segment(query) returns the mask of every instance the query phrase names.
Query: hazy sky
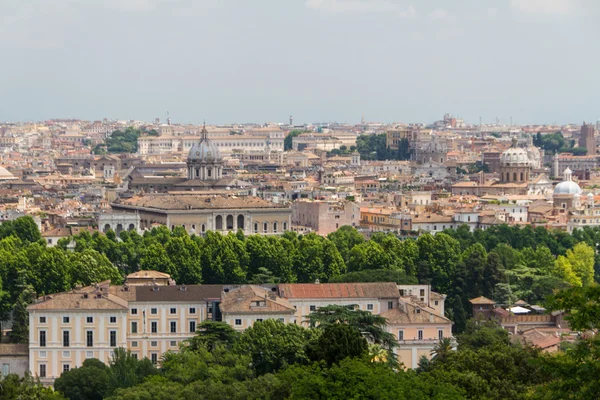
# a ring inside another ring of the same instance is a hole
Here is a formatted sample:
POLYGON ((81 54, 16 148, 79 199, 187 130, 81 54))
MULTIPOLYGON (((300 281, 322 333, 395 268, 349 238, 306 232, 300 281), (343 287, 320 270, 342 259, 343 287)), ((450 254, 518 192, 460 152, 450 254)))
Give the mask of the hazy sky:
POLYGON ((168 109, 174 122, 201 122, 205 117, 208 123, 286 121, 291 113, 297 122, 332 121, 358 123, 363 115, 367 121, 432 122, 447 112, 463 117, 469 122, 492 122, 497 116, 501 122, 540 123, 594 121, 600 117, 600 0, 0 0, 0 120, 10 121, 73 118, 163 119, 168 109))

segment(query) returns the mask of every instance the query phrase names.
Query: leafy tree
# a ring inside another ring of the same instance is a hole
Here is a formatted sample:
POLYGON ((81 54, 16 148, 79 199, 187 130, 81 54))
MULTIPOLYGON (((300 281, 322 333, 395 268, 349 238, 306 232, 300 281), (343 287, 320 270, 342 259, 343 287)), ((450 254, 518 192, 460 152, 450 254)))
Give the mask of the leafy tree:
POLYGON ((72 285, 79 284, 86 286, 106 280, 110 280, 112 284, 121 284, 123 279, 117 268, 110 262, 106 256, 92 249, 86 249, 81 252, 74 252, 69 254, 69 264, 71 267, 71 273, 72 285))
POLYGON ((110 377, 107 394, 113 393, 116 389, 134 386, 140 383, 149 375, 154 375, 158 372, 147 358, 140 360, 132 356, 131 352, 123 348, 116 348, 110 361, 109 376, 110 377))
POLYGON ((500 327, 495 321, 484 321, 469 320, 463 333, 457 336, 458 346, 459 350, 466 349, 476 350, 487 347, 500 346, 508 346, 510 343, 508 332, 500 327))
POLYGON ((330 366, 348 357, 354 357, 358 358, 366 356, 368 352, 368 344, 359 331, 353 326, 342 324, 333 324, 325 327, 322 333, 318 338, 315 343, 309 345, 307 353, 309 357, 312 361, 318 361, 323 360, 330 366))
POLYGON ((381 246, 372 240, 358 245, 354 246, 350 252, 348 266, 349 271, 371 270, 378 269, 395 269, 396 266, 390 253, 385 252, 381 246))
POLYGON ((241 335, 236 331, 227 323, 206 320, 198 325, 196 335, 188 340, 189 347, 192 351, 196 351, 202 347, 212 352, 217 346, 223 346, 231 349, 241 335))
POLYGON ((330 241, 335 245, 343 259, 346 264, 349 260, 350 250, 355 246, 364 242, 365 240, 363 236, 352 226, 345 225, 341 227, 327 236, 330 241))
POLYGON ((567 257, 561 255, 556 259, 555 275, 557 277, 573 286, 581 286, 582 284, 581 278, 576 274, 571 263, 567 257))
POLYGON ((293 140, 294 137, 296 137, 305 132, 309 132, 310 131, 300 130, 291 130, 286 136, 284 139, 284 151, 287 151, 292 150, 293 140))
POLYGON ((407 276, 404 271, 396 270, 368 270, 352 272, 330 278, 329 283, 344 282, 395 282, 398 284, 417 284, 418 280, 412 276, 407 276))
POLYGON ((71 400, 102 400, 108 392, 110 381, 110 372, 108 367, 103 363, 95 358, 85 359, 81 367, 72 369, 62 373, 60 377, 55 380, 54 387, 57 391, 61 393, 67 398, 71 400))
POLYGON ((582 285, 586 286, 590 284, 594 281, 594 249, 584 243, 578 243, 571 249, 567 250, 566 257, 571 265, 573 271, 581 281, 582 285))
POLYGON ((32 243, 37 242, 41 240, 41 235, 37 225, 34 220, 31 216, 25 216, 17 218, 13 223, 12 226, 12 233, 24 242, 32 243))
POLYGON ((255 322, 254 325, 246 330, 235 344, 235 349, 238 354, 248 354, 252 359, 252 364, 257 373, 262 374, 276 371, 287 366, 297 363, 306 363, 308 360, 305 350, 311 335, 311 332, 294 324, 285 324, 279 320, 267 319, 269 320, 255 322))
MULTIPOLYGON (((600 373, 600 339, 595 335, 589 335, 581 338, 572 349, 564 353, 542 359, 541 364, 543 370, 550 378, 548 382, 532 391, 531 399, 587 399, 596 398, 600 390, 600 382, 597 378, 600 373)), ((566 313, 571 329, 578 331, 587 331, 596 332, 600 324, 600 287, 597 283, 582 287, 576 287, 559 292, 550 298, 547 305, 552 310, 561 310, 566 313)))
POLYGON ((306 366, 295 365, 277 374, 277 378, 281 381, 280 394, 282 398, 305 399, 397 399, 401 400, 416 399, 464 399, 460 391, 448 384, 433 381, 426 377, 422 378, 410 372, 399 371, 395 372, 384 364, 367 362, 356 359, 347 358, 328 368, 322 364, 314 364, 306 366))
POLYGON ((39 381, 34 379, 31 375, 27 375, 24 377, 20 377, 15 374, 10 374, 1 378, 0 379, 0 398, 4 400, 19 400, 23 399, 40 400, 64 400, 65 398, 59 393, 55 392, 50 388, 44 387, 39 381))
POLYGON ((34 293, 32 288, 29 286, 25 286, 22 290, 17 299, 13 308, 13 325, 11 333, 11 341, 18 343, 28 343, 29 335, 29 315, 27 308, 33 300, 34 293))
POLYGON ((107 153, 133 153, 137 152, 137 142, 142 133, 142 130, 132 127, 128 127, 123 131, 119 130, 113 131, 110 137, 106 141, 106 145, 99 145, 95 147, 94 151, 99 154, 107 153))
POLYGON ((369 341, 373 343, 382 345, 388 350, 392 350, 397 344, 396 340, 394 335, 386 331, 387 320, 380 315, 373 314, 368 311, 358 309, 356 305, 342 306, 336 305, 324 306, 309 314, 308 319, 310 325, 322 330, 327 328, 327 326, 338 324, 346 324, 356 329, 369 341))

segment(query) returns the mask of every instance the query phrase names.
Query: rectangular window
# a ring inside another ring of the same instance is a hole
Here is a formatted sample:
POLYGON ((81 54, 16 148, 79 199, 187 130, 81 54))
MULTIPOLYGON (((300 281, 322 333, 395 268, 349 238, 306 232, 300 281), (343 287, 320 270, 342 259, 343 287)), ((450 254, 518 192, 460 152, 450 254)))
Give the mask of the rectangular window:
POLYGON ((176 321, 171 321, 170 324, 170 332, 172 333, 176 333, 177 331, 177 325, 176 321))
POLYGON ((39 377, 41 378, 45 378, 46 376, 46 364, 40 364, 39 367, 39 377))
POLYGON ((373 304, 367 304, 367 309, 368 311, 372 311, 373 309, 373 304))
POLYGON ((117 322, 117 320, 116 316, 111 316, 110 319, 110 323, 113 324, 117 322))
POLYGON ((157 333, 157 321, 152 321, 151 324, 151 333, 157 333))
POLYGON ((132 308, 131 310, 131 314, 133 315, 137 315, 137 310, 138 312, 137 308, 132 308))
POLYGON ((10 364, 6 363, 5 362, 2 366, 2 376, 6 377, 6 376, 10 374, 10 364))
POLYGON ((393 301, 388 301, 388 309, 393 309, 393 301))
POLYGON ((46 323, 46 317, 44 316, 40 316, 39 319, 39 323, 42 324, 46 323))
POLYGON ((158 358, 158 354, 156 353, 151 353, 151 360, 152 364, 156 365, 157 363, 158 358))
POLYGON ((137 334, 138 323, 136 321, 132 321, 131 324, 131 333, 135 334, 136 332, 137 334))
POLYGON ((63 372, 66 372, 70 370, 70 365, 68 364, 63 364, 63 372))
POLYGON ((235 325, 242 325, 242 320, 240 319, 235 319, 235 325))
POLYGON ((425 290, 424 289, 420 289, 420 296, 424 296, 425 294, 425 290))
POLYGON ((109 333, 110 339, 110 347, 116 347, 117 343, 117 332, 113 330, 112 329, 109 333))
POLYGON ((404 339, 404 332, 403 330, 399 330, 398 335, 398 339, 399 341, 403 341, 404 339))
POLYGON ((176 314, 176 310, 177 312, 176 308, 170 308, 170 314, 176 314))
POLYGON ((94 354, 93 356, 93 351, 86 351, 86 358, 93 358, 94 354))
POLYGON ((285 319, 283 318, 279 318, 279 321, 283 323, 285 323, 285 319))
POLYGON ((191 307, 190 309, 189 307, 189 314, 196 314, 196 309, 195 307, 191 307))
POLYGON ((39 346, 42 347, 46 347, 46 331, 43 330, 39 332, 39 346))
POLYGON ((93 318, 92 316, 88 316, 87 318, 86 316, 86 323, 91 324, 93 323, 93 318))
POLYGON ((40 351, 39 353, 39 357, 42 358, 46 358, 47 356, 47 352, 45 351, 40 351))
POLYGON ((136 353, 131 353, 131 356, 135 359, 137 360, 138 358, 138 354, 136 353))
POLYGON ((261 322, 264 320, 262 319, 256 319, 256 322, 261 322))
POLYGON ((93 347, 93 341, 94 343, 93 336, 94 336, 93 331, 86 331, 86 343, 87 347, 93 347))
POLYGON ((423 340, 423 330, 418 330, 418 340, 423 340))
POLYGON ((437 306, 439 305, 439 301, 437 300, 436 299, 434 303, 436 307, 437 306))
POLYGON ((70 343, 70 332, 68 331, 63 331, 63 347, 69 347, 70 343))
POLYGON ((158 346, 158 342, 156 341, 151 341, 150 344, 151 347, 156 347, 158 346))
POLYGON ((152 315, 156 315, 157 313, 157 308, 151 308, 151 310, 150 310, 152 315))
POLYGON ((443 339, 444 335, 444 333, 442 329, 438 330, 438 337, 439 339, 443 339))
POLYGON ((196 331, 196 321, 189 321, 189 332, 191 333, 195 333, 196 331))
POLYGON ((70 322, 70 317, 66 316, 63 316, 63 323, 67 324, 68 323, 70 322))
POLYGON ((63 351, 62 355, 64 359, 65 358, 70 358, 70 351, 63 351))
POLYGON ((314 305, 310 305, 309 309, 310 309, 311 312, 316 311, 316 306, 314 305))
POLYGON ((177 342, 175 341, 170 341, 170 346, 173 347, 177 347, 177 342))

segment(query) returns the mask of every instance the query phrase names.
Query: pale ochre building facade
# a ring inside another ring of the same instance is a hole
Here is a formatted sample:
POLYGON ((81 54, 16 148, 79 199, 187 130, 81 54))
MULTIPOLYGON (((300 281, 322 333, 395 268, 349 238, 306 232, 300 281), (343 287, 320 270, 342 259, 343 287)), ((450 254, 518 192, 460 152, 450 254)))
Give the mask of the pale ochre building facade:
POLYGON ((63 372, 79 366, 88 358, 96 358, 108 364, 116 347, 126 348, 138 359, 147 358, 157 365, 166 352, 176 352, 183 341, 194 336, 198 325, 206 320, 224 321, 238 331, 244 331, 258 321, 269 319, 306 326, 309 314, 328 305, 354 305, 359 309, 387 317, 388 331, 394 334, 399 342, 397 353, 406 368, 416 368, 420 356, 429 354, 440 338, 452 338, 452 322, 443 316, 444 296, 431 291, 428 285, 397 285, 393 282, 375 283, 289 284, 265 285, 177 285, 166 274, 153 271, 140 271, 130 275, 125 285, 112 285, 107 281, 91 286, 40 298, 28 308, 30 325, 29 348, 29 371, 44 383, 50 384, 63 372))

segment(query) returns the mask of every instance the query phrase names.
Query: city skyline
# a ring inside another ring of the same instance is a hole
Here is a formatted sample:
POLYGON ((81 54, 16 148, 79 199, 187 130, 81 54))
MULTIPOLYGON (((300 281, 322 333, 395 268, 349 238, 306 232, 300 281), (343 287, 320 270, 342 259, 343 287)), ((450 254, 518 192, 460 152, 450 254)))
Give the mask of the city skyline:
POLYGON ((600 36, 600 30, 593 23, 600 9, 592 0, 521 0, 482 2, 468 0, 452 5, 439 1, 417 2, 385 0, 313 0, 288 2, 262 1, 258 3, 178 0, 68 1, 51 0, 0 4, 0 48, 6 60, 0 67, 0 121, 40 121, 54 118, 164 120, 168 109, 174 122, 199 124, 205 116, 211 125, 237 121, 286 122, 290 114, 298 124, 320 121, 358 123, 363 115, 366 121, 397 122, 432 122, 448 111, 472 124, 493 122, 498 118, 503 124, 539 124, 595 122, 600 116, 594 101, 600 82, 592 78, 599 57, 586 45, 600 36))

